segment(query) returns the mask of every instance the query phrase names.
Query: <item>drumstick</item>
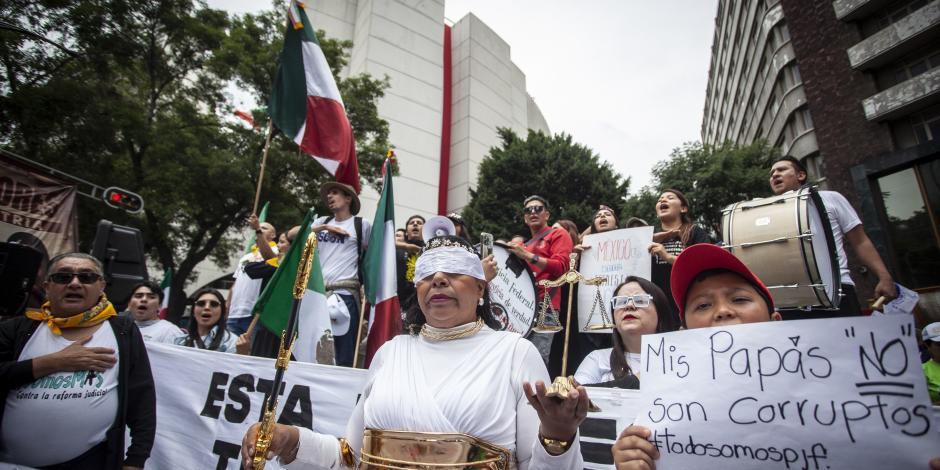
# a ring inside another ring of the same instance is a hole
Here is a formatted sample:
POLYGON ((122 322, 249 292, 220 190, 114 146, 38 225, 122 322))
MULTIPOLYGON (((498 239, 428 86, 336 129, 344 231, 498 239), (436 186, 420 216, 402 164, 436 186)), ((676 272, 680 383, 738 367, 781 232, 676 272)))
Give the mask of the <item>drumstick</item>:
POLYGON ((880 309, 887 298, 885 296, 881 296, 877 299, 876 299, 872 306, 873 309, 880 309))

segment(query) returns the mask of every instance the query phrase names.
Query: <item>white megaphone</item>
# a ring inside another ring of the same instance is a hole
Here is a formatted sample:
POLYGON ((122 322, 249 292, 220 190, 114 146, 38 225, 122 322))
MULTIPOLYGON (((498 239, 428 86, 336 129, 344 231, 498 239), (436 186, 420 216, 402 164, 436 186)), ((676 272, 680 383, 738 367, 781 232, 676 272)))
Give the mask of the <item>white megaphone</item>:
POLYGON ((433 216, 427 220, 423 226, 422 233, 425 242, 436 237, 449 235, 453 237, 456 233, 456 229, 455 226, 451 220, 444 216, 433 216))

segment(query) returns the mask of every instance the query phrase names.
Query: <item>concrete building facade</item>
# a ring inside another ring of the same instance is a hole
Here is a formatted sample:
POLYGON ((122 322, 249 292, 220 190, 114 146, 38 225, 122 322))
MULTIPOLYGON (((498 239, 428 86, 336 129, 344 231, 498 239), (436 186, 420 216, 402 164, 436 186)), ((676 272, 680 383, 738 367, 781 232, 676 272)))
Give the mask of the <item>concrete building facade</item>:
MULTIPOLYGON (((921 306, 928 312, 940 313, 940 96, 940 0, 755 0, 720 0, 718 9, 701 139, 710 145, 728 141, 744 144, 763 138, 779 146, 783 153, 801 159, 809 169, 811 179, 846 196, 860 214, 866 230, 898 283, 921 293, 921 306)), ((870 298, 874 277, 850 254, 850 266, 862 300, 870 298)))
MULTIPOLYGON (((469 190, 475 186, 478 165, 491 147, 499 144, 496 127, 508 127, 524 135, 529 128, 549 132, 546 121, 526 90, 525 74, 511 61, 510 45, 472 13, 451 24, 444 18, 444 0, 325 0, 306 4, 312 22, 329 37, 353 42, 349 64, 344 72, 348 76, 366 73, 376 77, 388 76, 390 85, 378 106, 380 116, 390 123, 389 141, 395 146, 401 174, 395 178, 396 218, 400 225, 412 214, 429 215, 458 211, 469 202, 469 190)), ((370 188, 363 188, 363 215, 373 215, 379 195, 370 188)))

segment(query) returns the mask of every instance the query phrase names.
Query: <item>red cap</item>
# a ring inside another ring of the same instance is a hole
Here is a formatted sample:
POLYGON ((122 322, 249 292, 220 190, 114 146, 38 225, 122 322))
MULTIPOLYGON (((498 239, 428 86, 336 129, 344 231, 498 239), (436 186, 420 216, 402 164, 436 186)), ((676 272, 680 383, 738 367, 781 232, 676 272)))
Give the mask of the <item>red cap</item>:
POLYGON ((770 312, 774 311, 773 299, 769 290, 759 278, 755 275, 737 258, 725 249, 715 245, 704 243, 691 246, 682 251, 673 264, 670 283, 673 298, 678 308, 680 319, 684 313, 686 295, 692 281, 702 272, 718 269, 725 270, 738 274, 749 282, 763 294, 769 303, 770 312))

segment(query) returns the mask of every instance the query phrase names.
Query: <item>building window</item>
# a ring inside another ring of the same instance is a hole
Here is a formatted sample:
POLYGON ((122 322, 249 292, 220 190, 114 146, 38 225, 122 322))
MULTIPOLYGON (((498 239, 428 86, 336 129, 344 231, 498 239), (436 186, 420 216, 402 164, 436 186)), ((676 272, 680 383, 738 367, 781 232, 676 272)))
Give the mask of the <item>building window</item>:
POLYGON ((913 0, 898 7, 886 11, 878 18, 877 23, 878 29, 882 29, 904 18, 913 12, 921 8, 927 4, 927 0, 913 0))
POLYGON ((918 144, 934 140, 940 139, 940 109, 935 109, 932 111, 926 112, 916 115, 911 118, 914 134, 918 144))
POLYGON ((937 217, 940 213, 940 158, 877 178, 889 242, 889 248, 895 265, 897 282, 912 288, 924 288, 940 286, 940 233, 938 233, 937 217))
POLYGON ((796 125, 797 133, 800 134, 806 131, 814 128, 814 126, 808 107, 803 107, 795 113, 795 117, 794 117, 796 125))
POLYGON ((904 63, 896 70, 894 76, 895 80, 895 84, 901 83, 905 81, 918 76, 932 69, 940 66, 940 52, 935 51, 932 53, 904 63))

